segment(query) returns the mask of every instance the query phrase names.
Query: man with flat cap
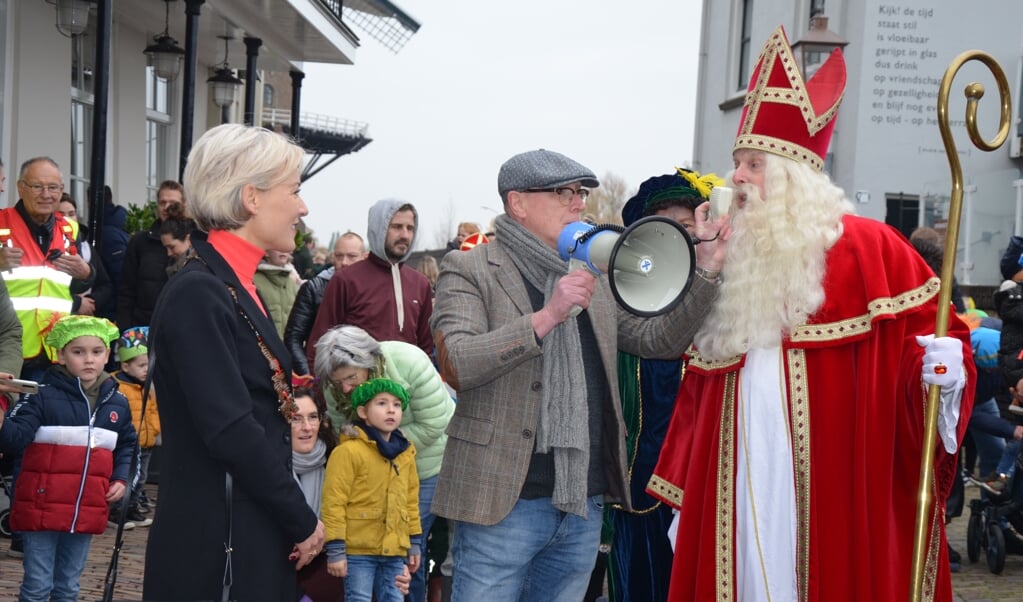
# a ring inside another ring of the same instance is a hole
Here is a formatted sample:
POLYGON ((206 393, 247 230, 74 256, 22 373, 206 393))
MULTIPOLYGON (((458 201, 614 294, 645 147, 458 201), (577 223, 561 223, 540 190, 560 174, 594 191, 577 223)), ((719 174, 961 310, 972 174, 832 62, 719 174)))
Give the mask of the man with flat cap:
POLYGON ((598 278, 586 270, 570 271, 557 252, 557 240, 564 226, 579 221, 589 189, 600 185, 592 171, 560 153, 540 149, 515 155, 500 168, 497 187, 506 211, 496 219, 497 240, 464 253, 446 254, 438 281, 433 326, 439 366, 447 382, 459 392, 459 403, 447 430, 448 441, 432 508, 434 513, 454 520, 452 601, 531 600, 578 602, 584 595, 598 550, 604 503, 616 503, 631 509, 625 462, 625 431, 618 390, 617 353, 619 349, 644 357, 678 358, 690 342, 717 290, 717 276, 729 231, 723 222, 707 224, 707 205, 697 212, 696 237, 715 240, 697 246, 697 279, 684 302, 663 316, 642 319, 616 305, 606 278, 598 278), (572 306, 584 309, 573 317, 572 306))

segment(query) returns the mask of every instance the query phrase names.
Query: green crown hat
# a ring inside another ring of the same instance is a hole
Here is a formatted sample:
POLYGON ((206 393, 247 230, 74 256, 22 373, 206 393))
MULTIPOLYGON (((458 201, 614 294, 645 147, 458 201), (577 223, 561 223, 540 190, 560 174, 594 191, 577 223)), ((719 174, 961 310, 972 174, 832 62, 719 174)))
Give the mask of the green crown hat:
POLYGON ((352 408, 355 409, 367 403, 377 395, 383 392, 390 393, 402 402, 402 410, 405 411, 408 405, 409 397, 408 393, 404 387, 398 383, 392 380, 384 378, 377 378, 368 380, 361 384, 352 391, 351 398, 352 408))
POLYGON ((124 330, 117 342, 117 356, 119 361, 126 362, 131 360, 137 357, 148 353, 148 342, 149 326, 140 326, 124 330))
POLYGON ((57 320, 53 327, 46 336, 45 343, 57 349, 62 349, 74 339, 84 336, 94 336, 108 344, 117 339, 120 333, 117 327, 108 319, 84 315, 68 315, 57 320))

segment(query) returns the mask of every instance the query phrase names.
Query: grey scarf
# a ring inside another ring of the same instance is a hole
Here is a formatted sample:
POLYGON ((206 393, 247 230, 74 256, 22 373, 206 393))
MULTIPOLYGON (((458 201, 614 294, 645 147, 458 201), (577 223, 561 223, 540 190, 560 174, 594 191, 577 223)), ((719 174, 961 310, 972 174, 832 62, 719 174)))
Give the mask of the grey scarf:
MULTIPOLYGON (((557 325, 543 340, 543 393, 537 430, 536 448, 541 454, 553 451, 555 466, 555 479, 552 504, 560 510, 587 518, 586 494, 589 459, 589 445, 587 391, 577 320, 573 317, 557 325)), ((499 215, 495 224, 498 239, 522 275, 533 287, 543 292, 545 303, 550 299, 558 280, 568 272, 568 262, 560 258, 557 252, 507 215, 499 215)))
POLYGON ((292 457, 293 471, 308 504, 319 518, 320 514, 322 489, 325 474, 326 454, 326 445, 323 440, 318 438, 315 443, 314 448, 310 452, 305 454, 293 451, 292 457))

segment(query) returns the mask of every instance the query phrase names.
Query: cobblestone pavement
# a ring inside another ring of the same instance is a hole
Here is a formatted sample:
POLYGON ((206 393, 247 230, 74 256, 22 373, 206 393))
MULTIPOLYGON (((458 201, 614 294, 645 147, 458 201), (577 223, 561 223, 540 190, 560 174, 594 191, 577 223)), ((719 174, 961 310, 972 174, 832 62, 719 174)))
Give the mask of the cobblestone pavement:
MULTIPOLYGON (((1023 556, 1008 556, 1002 573, 997 575, 990 573, 982 551, 978 562, 970 564, 966 551, 966 532, 969 514, 969 500, 978 497, 977 488, 968 488, 966 507, 962 516, 954 520, 948 527, 949 542, 964 557, 960 572, 952 574, 956 602, 1017 602, 1023 599, 1023 556)), ((137 528, 126 532, 121 553, 115 600, 140 600, 146 539, 148 528, 137 528)), ((98 600, 102 597, 104 579, 109 563, 114 540, 115 530, 109 527, 104 534, 93 538, 89 558, 82 577, 80 599, 84 601, 98 600)), ((8 540, 0 540, 0 600, 16 600, 22 573, 21 561, 7 556, 8 540)), ((148 491, 151 499, 156 499, 156 488, 150 484, 148 491)))
POLYGON ((976 563, 971 563, 967 557, 967 526, 970 513, 969 502, 979 496, 979 491, 976 487, 966 488, 966 502, 962 516, 955 519, 948 526, 948 538, 951 546, 961 554, 963 558, 960 572, 953 574, 953 588, 957 602, 1018 602, 1023 599, 1023 556, 1015 555, 1007 555, 1003 572, 997 576, 989 571, 983 551, 976 563))
MULTIPOLYGON (((125 530, 123 543, 119 559, 119 568, 114 600, 141 600, 145 549, 148 527, 125 530)), ((104 581, 110 561, 117 529, 108 527, 105 533, 93 537, 87 562, 81 579, 79 599, 83 601, 96 601, 102 598, 104 581)), ((21 559, 9 557, 7 553, 10 541, 6 539, 0 539, 0 601, 12 601, 17 600, 23 572, 21 559)), ((156 501, 156 488, 152 485, 147 485, 147 493, 152 500, 156 501)))

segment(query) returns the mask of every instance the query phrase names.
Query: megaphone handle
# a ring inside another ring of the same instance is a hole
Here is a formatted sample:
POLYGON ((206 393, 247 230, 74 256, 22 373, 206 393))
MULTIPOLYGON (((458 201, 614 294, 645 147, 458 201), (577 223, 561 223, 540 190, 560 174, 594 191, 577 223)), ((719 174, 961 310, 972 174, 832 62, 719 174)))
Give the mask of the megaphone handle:
MULTIPOLYGON (((573 271, 579 269, 589 269, 586 262, 573 257, 569 259, 569 271, 573 271)), ((578 316, 583 310, 582 306, 578 305, 573 305, 569 313, 569 317, 574 318, 578 316)))

